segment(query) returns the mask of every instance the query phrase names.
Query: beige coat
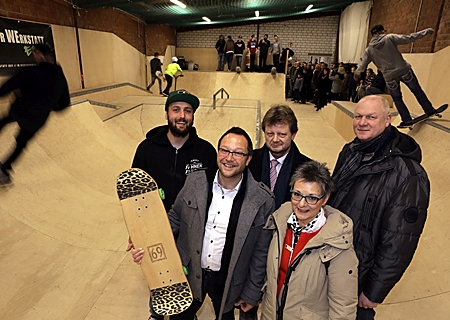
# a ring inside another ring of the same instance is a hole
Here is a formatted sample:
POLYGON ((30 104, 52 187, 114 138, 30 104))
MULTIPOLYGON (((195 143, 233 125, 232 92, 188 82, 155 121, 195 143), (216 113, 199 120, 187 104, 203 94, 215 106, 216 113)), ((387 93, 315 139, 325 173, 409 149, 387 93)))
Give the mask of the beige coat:
MULTIPOLYGON (((353 223, 349 217, 330 206, 325 206, 327 221, 317 235, 308 242, 303 250, 291 260, 301 259, 299 264, 292 273, 288 286, 286 301, 283 311, 283 320, 292 320, 355 319, 358 296, 357 286, 358 262, 353 247, 353 223)), ((267 281, 264 291, 262 306, 262 320, 277 320, 276 313, 277 303, 280 304, 280 299, 276 300, 277 292, 277 281, 281 248, 283 244, 287 228, 287 220, 292 211, 291 203, 286 201, 269 219, 265 228, 274 230, 273 238, 269 248, 267 268, 267 281)))

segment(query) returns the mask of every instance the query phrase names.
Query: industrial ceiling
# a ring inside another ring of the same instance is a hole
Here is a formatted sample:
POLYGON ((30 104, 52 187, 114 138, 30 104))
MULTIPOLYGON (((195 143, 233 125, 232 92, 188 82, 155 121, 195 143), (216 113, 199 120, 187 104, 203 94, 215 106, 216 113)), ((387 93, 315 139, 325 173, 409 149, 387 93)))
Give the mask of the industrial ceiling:
POLYGON ((179 0, 187 7, 183 8, 168 0, 71 0, 70 2, 76 7, 87 10, 102 8, 111 8, 118 9, 138 18, 148 24, 166 24, 176 28, 183 27, 217 26, 221 25, 251 22, 257 23, 277 19, 292 19, 338 11, 343 9, 352 3, 359 1, 349 0, 255 0, 179 0), (211 22, 204 21, 202 17, 207 17, 211 22), (313 5, 311 9, 307 10, 309 5, 313 5), (259 17, 255 16, 259 13, 259 17))

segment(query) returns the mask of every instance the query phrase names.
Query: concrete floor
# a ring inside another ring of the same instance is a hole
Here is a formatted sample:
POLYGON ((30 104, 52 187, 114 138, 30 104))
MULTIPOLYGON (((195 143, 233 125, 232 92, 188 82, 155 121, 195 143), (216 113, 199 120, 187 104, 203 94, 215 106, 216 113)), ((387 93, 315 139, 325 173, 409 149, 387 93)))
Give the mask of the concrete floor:
MULTIPOLYGON (((162 98, 145 94, 121 96, 104 101, 122 106, 143 104, 104 122, 100 119, 112 112, 85 102, 77 104, 64 113, 52 115, 48 124, 29 145, 22 158, 15 164, 14 187, 0 190, 0 319, 75 319, 104 320, 148 318, 148 290, 140 268, 131 261, 130 254, 125 252, 127 234, 115 188, 116 177, 120 172, 129 167, 136 147, 150 128, 165 123, 162 98)), ((377 308, 377 319, 450 319, 450 313, 447 304, 450 299, 450 250, 446 243, 449 237, 448 227, 450 220, 447 210, 450 202, 449 181, 449 133, 425 124, 411 132, 404 131, 415 137, 422 147, 425 167, 432 183, 432 197, 427 224, 412 264, 385 302, 377 308)), ((338 153, 346 141, 335 128, 351 125, 335 106, 330 105, 321 112, 315 112, 313 106, 289 103, 298 117, 299 131, 295 140, 301 151, 311 157, 334 166, 338 153)), ((250 132, 253 139, 257 139, 257 120, 267 109, 271 103, 285 101, 263 101, 258 109, 257 99, 218 107, 215 111, 208 107, 212 102, 202 98, 202 106, 196 114, 195 124, 200 135, 216 145, 218 137, 231 125, 240 125, 250 132)), ((12 123, 0 134, 0 158, 12 145, 12 135, 17 128, 12 123)), ((211 304, 206 304, 199 315, 199 320, 210 320, 214 319, 211 304)), ((447 124, 450 120, 446 114, 440 123, 447 124)))

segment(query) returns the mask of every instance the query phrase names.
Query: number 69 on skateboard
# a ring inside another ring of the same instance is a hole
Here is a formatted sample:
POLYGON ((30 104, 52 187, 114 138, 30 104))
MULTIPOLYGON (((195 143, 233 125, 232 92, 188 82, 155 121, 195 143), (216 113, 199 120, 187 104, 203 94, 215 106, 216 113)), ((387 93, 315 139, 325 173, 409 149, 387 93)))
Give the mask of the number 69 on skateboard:
POLYGON ((141 169, 129 169, 120 174, 117 181, 117 193, 121 203, 125 222, 131 239, 135 247, 144 249, 144 254, 141 265, 142 270, 149 286, 153 308, 156 313, 164 316, 177 314, 186 310, 191 304, 193 300, 192 293, 185 274, 185 270, 182 264, 174 239, 169 221, 158 190, 158 186, 151 176, 141 169))

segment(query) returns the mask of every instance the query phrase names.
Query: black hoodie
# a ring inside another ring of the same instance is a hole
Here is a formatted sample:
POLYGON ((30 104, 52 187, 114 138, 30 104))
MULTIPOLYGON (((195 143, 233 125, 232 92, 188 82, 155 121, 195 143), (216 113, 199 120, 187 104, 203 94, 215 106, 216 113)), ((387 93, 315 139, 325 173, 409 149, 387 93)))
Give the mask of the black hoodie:
POLYGON ((177 195, 183 186, 186 178, 189 173, 199 170, 209 169, 216 170, 217 166, 216 161, 216 150, 210 143, 198 137, 195 127, 191 129, 188 140, 178 149, 174 148, 168 139, 167 135, 168 131, 168 124, 154 128, 147 133, 145 140, 141 142, 137 149, 133 160, 132 167, 144 170, 154 178, 159 187, 163 189, 165 196, 163 203, 167 212, 174 202, 177 195))

